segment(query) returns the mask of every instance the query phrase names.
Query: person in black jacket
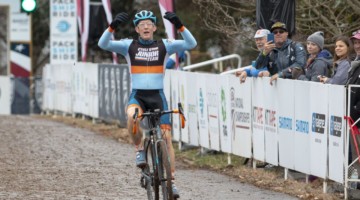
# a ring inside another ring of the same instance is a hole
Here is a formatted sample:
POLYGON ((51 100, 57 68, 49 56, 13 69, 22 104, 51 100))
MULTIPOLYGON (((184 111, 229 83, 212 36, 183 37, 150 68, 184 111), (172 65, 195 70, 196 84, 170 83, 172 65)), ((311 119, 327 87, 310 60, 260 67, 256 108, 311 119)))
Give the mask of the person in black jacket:
MULTIPOLYGON (((350 99, 350 114, 351 118, 355 121, 359 119, 360 117, 360 88, 353 87, 349 89, 351 90, 351 93, 349 97, 350 99)), ((350 70, 348 74, 347 86, 350 85, 360 85, 360 61, 352 61, 350 70)), ((360 122, 358 122, 356 127, 360 127, 360 122)))

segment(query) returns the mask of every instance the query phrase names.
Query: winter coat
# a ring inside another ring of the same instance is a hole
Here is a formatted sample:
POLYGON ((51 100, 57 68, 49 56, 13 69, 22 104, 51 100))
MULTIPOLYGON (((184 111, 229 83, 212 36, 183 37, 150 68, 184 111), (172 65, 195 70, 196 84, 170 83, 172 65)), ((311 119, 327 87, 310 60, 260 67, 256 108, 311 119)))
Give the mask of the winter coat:
MULTIPOLYGON (((351 87, 350 104, 350 115, 355 122, 359 117, 360 119, 360 88, 357 88, 353 87, 352 89, 351 87)), ((348 79, 346 85, 360 85, 360 61, 355 61, 351 62, 351 68, 348 74, 348 79)), ((357 126, 360 128, 360 124, 358 122, 357 126)))
POLYGON ((301 43, 295 42, 289 39, 288 38, 284 45, 280 48, 276 48, 271 51, 268 55, 264 56, 262 52, 259 55, 256 61, 256 68, 259 69, 266 66, 271 75, 278 73, 280 78, 292 78, 292 74, 290 68, 299 68, 303 69, 306 63, 306 53, 304 48, 301 43))
POLYGON ((321 80, 318 77, 319 75, 329 77, 330 75, 330 70, 332 66, 332 58, 333 58, 330 52, 324 49, 320 52, 317 56, 308 66, 304 67, 305 73, 305 74, 299 76, 298 80, 301 80, 318 82, 321 80))
POLYGON ((334 69, 333 68, 334 72, 332 77, 327 79, 326 83, 332 84, 345 85, 347 81, 348 77, 348 72, 350 68, 350 64, 349 60, 345 59, 343 59, 341 60, 336 61, 334 69))

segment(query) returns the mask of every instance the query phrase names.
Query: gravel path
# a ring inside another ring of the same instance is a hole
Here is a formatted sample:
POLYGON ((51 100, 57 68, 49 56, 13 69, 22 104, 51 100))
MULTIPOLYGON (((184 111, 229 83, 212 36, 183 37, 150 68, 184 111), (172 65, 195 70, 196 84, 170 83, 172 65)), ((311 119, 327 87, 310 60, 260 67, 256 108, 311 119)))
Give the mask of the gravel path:
MULTIPOLYGON (((135 154, 134 149, 131 145, 118 142, 108 137, 103 136, 84 129, 74 128, 70 126, 55 122, 29 116, 0 116, 0 199, 68 199, 72 200, 85 199, 146 199, 145 190, 139 186, 140 171, 134 165, 135 154)), ((181 199, 205 199, 209 200, 230 199, 297 199, 290 196, 257 188, 253 186, 241 183, 232 178, 205 170, 191 170, 179 166, 177 172, 177 186, 180 191, 181 199)))

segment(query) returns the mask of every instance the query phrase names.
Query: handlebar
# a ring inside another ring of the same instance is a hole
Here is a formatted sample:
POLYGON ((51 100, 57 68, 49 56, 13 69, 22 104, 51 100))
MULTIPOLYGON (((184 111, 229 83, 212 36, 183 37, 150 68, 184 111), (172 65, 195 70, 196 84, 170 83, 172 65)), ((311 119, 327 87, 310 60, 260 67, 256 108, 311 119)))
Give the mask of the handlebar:
POLYGON ((185 121, 186 121, 181 103, 178 103, 178 109, 177 109, 162 111, 159 109, 155 109, 153 112, 149 111, 139 114, 139 109, 137 108, 135 108, 135 112, 133 116, 134 123, 133 128, 133 134, 136 134, 137 132, 137 124, 136 126, 137 121, 136 119, 140 118, 141 120, 145 117, 160 117, 165 114, 177 113, 180 114, 181 126, 183 129, 185 126, 185 121))

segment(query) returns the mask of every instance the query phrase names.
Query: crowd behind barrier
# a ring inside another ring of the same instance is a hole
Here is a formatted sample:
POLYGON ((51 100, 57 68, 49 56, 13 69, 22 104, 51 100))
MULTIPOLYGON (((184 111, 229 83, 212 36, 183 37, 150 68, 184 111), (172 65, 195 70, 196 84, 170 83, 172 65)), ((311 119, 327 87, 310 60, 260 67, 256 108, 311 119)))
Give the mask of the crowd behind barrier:
MULTIPOLYGON (((265 162, 278 166, 341 183, 344 183, 345 139, 346 122, 344 118, 346 105, 345 96, 346 89, 342 86, 284 79, 279 79, 271 87, 269 78, 247 78, 244 84, 239 84, 239 79, 232 75, 219 75, 202 73, 167 70, 164 82, 165 86, 164 90, 168 98, 169 108, 176 108, 178 101, 182 103, 187 119, 186 128, 180 130, 178 115, 173 115, 173 136, 174 140, 197 146, 203 147, 265 162)), ((126 122, 125 111, 126 104, 130 89, 129 73, 127 65, 77 63, 73 65, 48 65, 44 68, 42 80, 43 82, 42 111, 58 111, 70 114, 81 114, 94 118, 116 120, 125 127, 126 122)), ((10 83, 6 78, 0 77, 0 83, 2 93, 6 92, 3 82, 10 83)))

